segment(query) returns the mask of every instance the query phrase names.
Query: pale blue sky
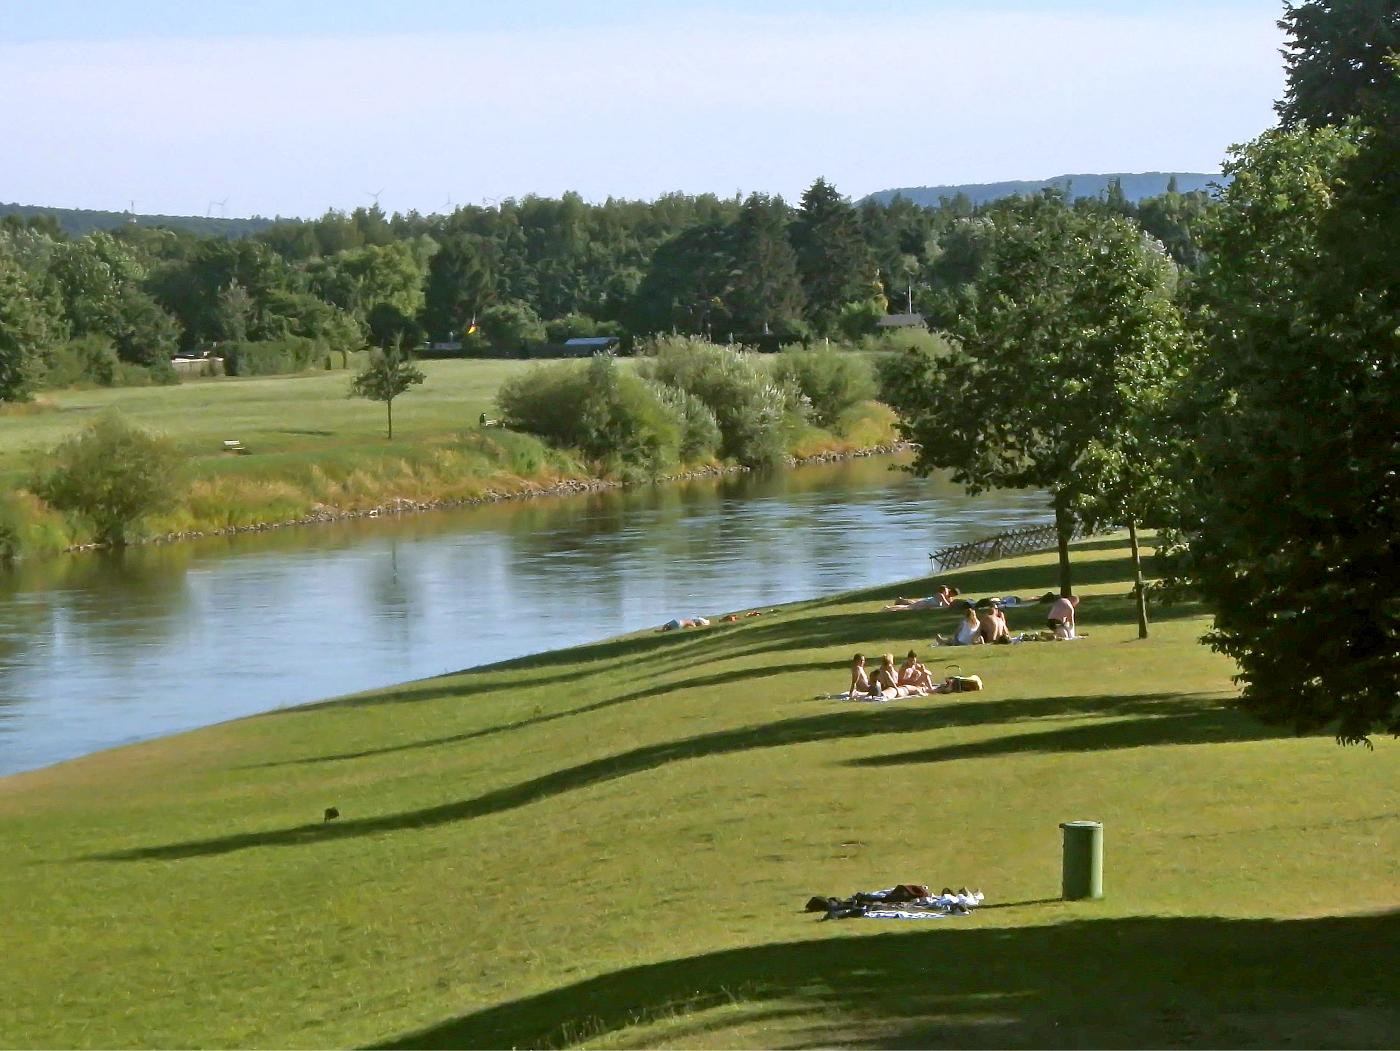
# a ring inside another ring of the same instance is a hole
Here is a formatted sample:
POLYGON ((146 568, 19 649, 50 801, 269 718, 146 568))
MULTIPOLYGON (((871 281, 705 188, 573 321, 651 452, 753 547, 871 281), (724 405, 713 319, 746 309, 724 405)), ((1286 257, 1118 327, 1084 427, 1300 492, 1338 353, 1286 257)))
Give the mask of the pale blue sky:
POLYGON ((1228 144, 1252 138, 1270 124, 1283 85, 1275 0, 787 0, 612 0, 608 3, 319 0, 135 0, 104 2, 0 0, 0 134, 7 145, 0 171, 0 200, 60 206, 203 214, 221 199, 228 215, 309 215, 368 203, 374 190, 387 210, 436 211, 453 204, 575 189, 591 200, 685 192, 777 191, 792 199, 819 174, 853 197, 891 186, 1034 178, 1079 171, 1217 170, 1228 144))

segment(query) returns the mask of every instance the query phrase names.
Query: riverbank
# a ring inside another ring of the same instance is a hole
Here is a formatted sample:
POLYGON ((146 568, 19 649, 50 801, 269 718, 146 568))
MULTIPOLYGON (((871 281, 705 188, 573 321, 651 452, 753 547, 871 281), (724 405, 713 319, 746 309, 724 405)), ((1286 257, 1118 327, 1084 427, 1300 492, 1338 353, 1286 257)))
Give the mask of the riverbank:
MULTIPOLYGON (((534 436, 476 426, 502 384, 534 363, 508 361, 434 361, 422 363, 428 382, 406 395, 396 414, 395 440, 385 440, 381 406, 347 398, 345 373, 205 381, 173 387, 53 392, 43 403, 0 415, 0 478, 11 490, 0 497, 0 553, 31 557, 92 548, 87 527, 55 512, 21 489, 46 450, 105 412, 117 411, 133 423, 170 439, 187 461, 185 493, 177 507, 146 519, 131 537, 133 542, 164 542, 258 531, 337 520, 610 488, 627 480, 600 476, 576 455, 551 448, 534 436), (226 441, 236 441, 245 454, 225 452, 226 441)), ((793 437, 793 462, 816 462, 890 448, 897 444, 893 413, 884 406, 869 402, 850 415, 840 436, 813 428, 793 437)), ((740 468, 703 463, 672 477, 698 477, 740 468)))
MULTIPOLYGON (((1137 642, 1126 551, 1117 539, 1075 545, 1084 642, 950 651, 926 647, 949 613, 879 613, 890 592, 923 590, 925 581, 835 596, 701 631, 630 636, 247 719, 0 780, 0 893, 10 908, 6 958, 21 981, 0 984, 0 1030, 14 1046, 608 1046, 1385 1046, 1400 1019, 1389 947, 1400 932, 1400 825, 1384 803, 1400 771, 1400 751, 1383 739, 1373 753, 1277 734, 1232 711, 1231 665, 1196 642, 1209 618, 1194 605, 1154 611, 1153 638, 1137 642), (911 882, 981 885, 989 906, 971 916, 918 924, 858 920, 824 923, 800 911, 808 897, 911 882), (843 688, 851 651, 901 653, 916 645, 934 670, 981 674, 987 691, 874 706, 814 699, 843 688), (1099 903, 1059 903, 1059 822, 1079 817, 1106 822, 1106 899, 1099 903)), ((946 578, 970 594, 1041 593, 1056 578, 1053 554, 963 570, 946 578)), ((1012 629, 1037 626, 1032 608, 1010 611, 1012 629)))
MULTIPOLYGON (((477 496, 443 500, 414 500, 396 498, 383 505, 357 510, 349 510, 319 505, 308 515, 284 521, 248 524, 203 531, 189 530, 145 537, 134 543, 166 543, 256 532, 363 518, 372 518, 488 505, 511 501, 566 496, 646 485, 661 485, 750 472, 750 467, 734 464, 713 464, 641 481, 633 481, 594 477, 565 479, 548 484, 533 483, 528 479, 520 480, 519 487, 500 491, 489 489, 477 496)), ((787 457, 784 464, 790 469, 817 464, 837 463, 844 460, 907 454, 914 447, 903 441, 878 446, 787 457)), ((95 549, 95 544, 80 544, 66 548, 69 552, 95 549)))

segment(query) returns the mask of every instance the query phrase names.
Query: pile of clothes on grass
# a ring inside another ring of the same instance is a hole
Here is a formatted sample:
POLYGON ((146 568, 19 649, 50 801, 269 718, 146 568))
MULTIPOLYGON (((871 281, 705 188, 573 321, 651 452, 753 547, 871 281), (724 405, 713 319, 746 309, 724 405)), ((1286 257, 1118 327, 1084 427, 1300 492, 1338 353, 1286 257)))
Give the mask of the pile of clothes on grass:
POLYGON ((856 893, 846 898, 814 896, 806 903, 805 912, 824 912, 823 920, 853 918, 886 919, 933 919, 968 915, 984 901, 982 891, 963 887, 955 891, 946 886, 936 895, 925 885, 900 884, 883 890, 856 893))

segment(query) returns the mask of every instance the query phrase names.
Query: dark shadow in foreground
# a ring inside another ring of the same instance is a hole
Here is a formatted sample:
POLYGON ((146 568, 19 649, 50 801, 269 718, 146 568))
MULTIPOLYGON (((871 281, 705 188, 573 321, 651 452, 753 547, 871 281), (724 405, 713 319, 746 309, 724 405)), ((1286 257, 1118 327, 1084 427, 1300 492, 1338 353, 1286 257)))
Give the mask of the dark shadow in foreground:
MULTIPOLYGON (((380 1045, 389 1048, 548 1047, 600 1040, 640 1023, 662 1020, 664 1037, 697 1036, 710 1029, 800 1017, 806 1028, 787 1034, 769 1032, 770 1046, 925 1047, 1376 1047, 1392 1045, 1400 1023, 1400 971, 1390 965, 1395 944, 1400 944, 1400 911, 1376 915, 1277 921, 1210 918, 1077 919, 1054 925, 1005 929, 980 927, 978 916, 937 922, 937 929, 891 926, 885 936, 867 936, 877 920, 838 921, 863 928, 857 933, 833 924, 830 938, 749 947, 634 967, 468 1014, 380 1045), (727 1009, 708 1021, 701 1012, 722 1007, 727 1009)), ((1065 914, 1083 915, 1094 907, 1064 905, 1065 914)))

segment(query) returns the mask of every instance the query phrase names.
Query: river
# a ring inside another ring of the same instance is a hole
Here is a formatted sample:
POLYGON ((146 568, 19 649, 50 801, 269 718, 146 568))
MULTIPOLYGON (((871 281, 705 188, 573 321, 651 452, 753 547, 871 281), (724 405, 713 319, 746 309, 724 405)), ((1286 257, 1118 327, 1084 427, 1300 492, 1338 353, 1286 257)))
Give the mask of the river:
POLYGON ((659 624, 674 616, 709 615, 803 599, 928 574, 930 550, 1049 519, 1045 497, 1034 493, 993 493, 970 499, 944 478, 915 479, 885 459, 859 459, 760 477, 746 475, 308 527, 104 553, 80 554, 0 571, 0 775, 44 766, 93 751, 259 712, 587 642, 659 624))

